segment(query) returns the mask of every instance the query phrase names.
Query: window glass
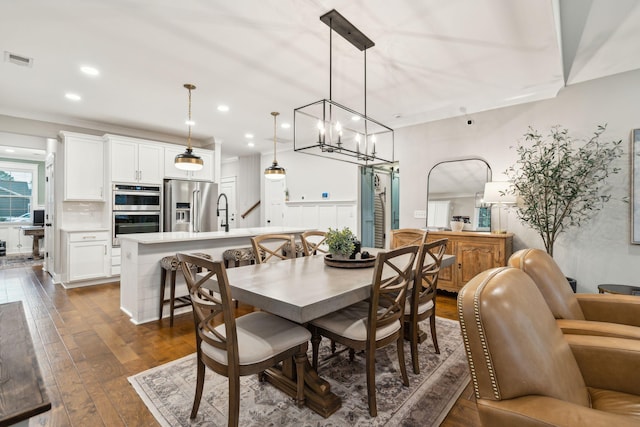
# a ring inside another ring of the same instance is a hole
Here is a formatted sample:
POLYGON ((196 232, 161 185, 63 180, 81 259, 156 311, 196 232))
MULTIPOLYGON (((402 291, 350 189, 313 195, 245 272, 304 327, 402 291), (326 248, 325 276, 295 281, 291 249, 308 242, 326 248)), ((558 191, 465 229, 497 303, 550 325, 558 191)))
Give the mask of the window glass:
POLYGON ((33 173, 27 170, 15 169, 4 167, 0 169, 0 222, 31 222, 32 199, 33 187, 33 173))

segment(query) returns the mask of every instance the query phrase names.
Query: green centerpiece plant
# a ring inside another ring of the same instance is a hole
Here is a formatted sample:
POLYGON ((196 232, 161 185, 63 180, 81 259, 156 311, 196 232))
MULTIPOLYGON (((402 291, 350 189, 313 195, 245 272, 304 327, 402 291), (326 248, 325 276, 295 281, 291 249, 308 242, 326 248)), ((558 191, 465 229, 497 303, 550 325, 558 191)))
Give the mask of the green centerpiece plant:
POLYGON ((512 184, 507 192, 520 198, 516 209, 518 218, 538 232, 549 255, 553 256, 554 245, 559 235, 571 228, 578 227, 589 220, 612 197, 608 192, 607 179, 613 174, 617 174, 620 169, 614 166, 615 161, 623 154, 622 141, 601 142, 600 137, 607 127, 599 125, 591 138, 584 140, 576 139, 570 136, 568 130, 559 126, 552 127, 547 137, 530 127, 516 147, 518 161, 505 172, 512 184))
POLYGON ((326 239, 325 241, 328 247, 328 250, 332 257, 338 259, 347 259, 352 255, 356 248, 357 237, 348 227, 344 227, 342 230, 329 228, 328 232, 326 234, 326 239))

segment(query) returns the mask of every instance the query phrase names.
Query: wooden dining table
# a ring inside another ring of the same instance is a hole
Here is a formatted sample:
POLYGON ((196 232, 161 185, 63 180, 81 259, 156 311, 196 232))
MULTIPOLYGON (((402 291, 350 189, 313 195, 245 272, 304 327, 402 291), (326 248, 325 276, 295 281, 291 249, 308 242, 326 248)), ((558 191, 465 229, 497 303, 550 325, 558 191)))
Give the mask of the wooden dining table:
MULTIPOLYGON (((269 263, 227 269, 229 284, 234 299, 261 309, 298 323, 303 324, 366 299, 370 296, 374 268, 339 268, 327 266, 324 261, 324 254, 269 263)), ((341 399, 331 391, 330 384, 318 375, 307 360, 305 372, 305 402, 308 407, 325 417, 329 416, 341 407, 341 399)), ((286 362, 281 369, 271 369, 266 372, 268 381, 292 397, 296 394, 295 370, 293 362, 286 362)), ((444 267, 452 265, 455 260, 454 255, 445 255, 442 263, 444 267)), ((211 289, 217 289, 216 279, 211 279, 211 289)))

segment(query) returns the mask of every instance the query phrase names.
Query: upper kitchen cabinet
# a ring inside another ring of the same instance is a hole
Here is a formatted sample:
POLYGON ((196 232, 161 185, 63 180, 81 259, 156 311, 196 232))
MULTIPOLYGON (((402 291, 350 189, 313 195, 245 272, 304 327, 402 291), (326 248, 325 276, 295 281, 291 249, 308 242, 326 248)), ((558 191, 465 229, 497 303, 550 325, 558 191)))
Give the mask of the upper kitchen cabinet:
POLYGON ((147 142, 140 140, 114 135, 104 135, 109 144, 110 150, 111 182, 154 184, 161 184, 163 179, 163 165, 164 147, 161 143, 147 142))
POLYGON ((165 175, 168 178, 186 179, 212 181, 214 180, 214 151, 198 148, 194 148, 194 153, 202 158, 203 162, 203 168, 198 171, 187 171, 176 168, 174 163, 176 155, 183 153, 186 149, 181 146, 165 146, 165 161, 164 165, 165 175))
POLYGON ((102 138, 94 136, 67 132, 60 132, 64 155, 64 201, 105 201, 104 161, 105 157, 104 142, 102 138))

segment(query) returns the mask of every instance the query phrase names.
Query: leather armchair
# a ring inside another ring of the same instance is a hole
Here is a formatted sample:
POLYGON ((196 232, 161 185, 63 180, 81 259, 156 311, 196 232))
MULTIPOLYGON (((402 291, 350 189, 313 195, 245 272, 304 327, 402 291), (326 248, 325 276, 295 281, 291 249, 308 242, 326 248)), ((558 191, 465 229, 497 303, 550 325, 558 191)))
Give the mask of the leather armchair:
POLYGON ((526 273, 535 283, 564 333, 593 335, 635 339, 640 340, 640 298, 636 296, 605 294, 574 294, 561 270, 552 258, 546 252, 539 249, 524 249, 514 253, 508 261, 508 265, 519 269, 526 273))
POLYGON ((561 332, 548 306, 530 277, 518 269, 506 267, 484 271, 467 283, 458 296, 459 318, 472 378, 480 420, 483 426, 640 426, 640 341, 617 338, 582 335, 566 335, 561 332))

